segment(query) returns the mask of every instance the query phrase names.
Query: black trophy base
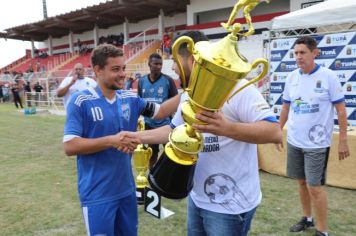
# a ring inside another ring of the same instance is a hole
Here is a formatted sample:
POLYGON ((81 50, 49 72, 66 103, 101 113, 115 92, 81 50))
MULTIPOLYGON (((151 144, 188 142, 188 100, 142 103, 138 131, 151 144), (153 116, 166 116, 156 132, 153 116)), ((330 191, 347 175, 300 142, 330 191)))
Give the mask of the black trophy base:
POLYGON ((181 199, 186 198, 193 186, 193 179, 196 163, 189 165, 182 165, 177 163, 173 161, 163 152, 163 153, 148 175, 148 180, 152 189, 159 194, 164 197, 171 199, 181 199))
POLYGON ((136 188, 136 193, 137 203, 138 205, 142 205, 144 204, 145 194, 145 188, 136 188))

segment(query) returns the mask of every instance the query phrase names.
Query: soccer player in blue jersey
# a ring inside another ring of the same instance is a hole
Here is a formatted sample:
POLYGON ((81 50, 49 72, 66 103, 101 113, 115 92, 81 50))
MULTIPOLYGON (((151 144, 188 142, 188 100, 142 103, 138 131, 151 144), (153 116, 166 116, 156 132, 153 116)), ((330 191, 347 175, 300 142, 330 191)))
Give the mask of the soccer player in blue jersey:
POLYGON ((140 141, 126 131, 136 131, 137 122, 140 115, 152 117, 159 111, 159 105, 146 101, 130 91, 119 90, 125 77, 125 62, 122 50, 106 43, 97 47, 92 53, 91 61, 99 86, 78 92, 72 96, 67 108, 67 117, 64 132, 64 150, 67 155, 77 155, 78 187, 79 195, 86 228, 88 235, 105 235, 109 236, 120 235, 128 236, 137 235, 137 228, 138 222, 135 186, 131 165, 131 153, 140 141))
MULTIPOLYGON (((177 89, 173 79, 169 76, 162 73, 162 57, 156 53, 152 53, 149 57, 148 65, 150 69, 150 73, 144 76, 139 80, 138 85, 137 91, 139 96, 143 98, 147 101, 154 102, 160 104, 173 97, 177 95, 177 89)), ((157 128, 166 125, 170 124, 170 116, 159 120, 146 117, 144 118, 145 124, 145 130, 149 130, 157 128)), ((152 147, 152 154, 149 165, 151 169, 157 159, 159 151, 159 144, 152 144, 148 146, 152 147)))

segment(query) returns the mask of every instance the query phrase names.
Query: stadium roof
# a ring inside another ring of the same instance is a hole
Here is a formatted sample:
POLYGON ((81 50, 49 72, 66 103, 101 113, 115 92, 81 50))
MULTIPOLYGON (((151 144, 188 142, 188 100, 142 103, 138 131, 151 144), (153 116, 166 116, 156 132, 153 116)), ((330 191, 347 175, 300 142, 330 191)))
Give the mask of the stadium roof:
POLYGON ((124 23, 126 18, 130 22, 136 22, 157 17, 160 13, 160 9, 162 9, 165 15, 168 15, 186 11, 186 6, 191 2, 188 0, 114 0, 103 3, 52 17, 36 22, 18 26, 7 29, 3 32, 0 32, 0 37, 5 38, 29 41, 44 41, 51 35, 54 39, 68 35, 71 30, 74 33, 80 33, 91 30, 92 30, 96 24, 99 28, 106 28, 124 23))

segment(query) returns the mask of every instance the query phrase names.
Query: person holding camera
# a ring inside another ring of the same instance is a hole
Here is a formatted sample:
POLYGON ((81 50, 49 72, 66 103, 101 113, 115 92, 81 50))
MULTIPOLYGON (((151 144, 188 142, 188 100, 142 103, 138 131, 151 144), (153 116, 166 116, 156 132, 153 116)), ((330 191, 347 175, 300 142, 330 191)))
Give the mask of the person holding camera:
POLYGON ((66 77, 61 83, 58 89, 57 90, 57 96, 59 97, 63 97, 64 105, 65 109, 66 108, 72 95, 76 92, 81 91, 88 88, 89 87, 96 87, 97 84, 96 81, 90 78, 86 77, 84 77, 84 68, 82 64, 81 63, 77 63, 74 67, 73 73, 73 77, 66 77))

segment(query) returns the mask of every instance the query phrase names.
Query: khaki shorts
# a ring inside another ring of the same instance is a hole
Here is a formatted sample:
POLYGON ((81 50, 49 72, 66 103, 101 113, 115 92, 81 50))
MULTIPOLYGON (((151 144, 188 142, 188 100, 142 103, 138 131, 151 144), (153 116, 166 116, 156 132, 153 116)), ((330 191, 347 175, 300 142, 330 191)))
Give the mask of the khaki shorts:
POLYGON ((306 180, 307 184, 311 186, 318 186, 325 185, 326 179, 326 173, 327 165, 329 154, 330 147, 324 148, 299 148, 287 143, 287 175, 292 178, 297 179, 302 179, 306 180))

